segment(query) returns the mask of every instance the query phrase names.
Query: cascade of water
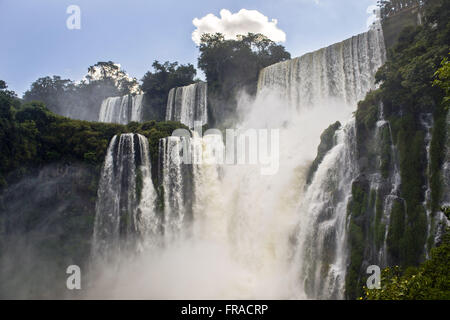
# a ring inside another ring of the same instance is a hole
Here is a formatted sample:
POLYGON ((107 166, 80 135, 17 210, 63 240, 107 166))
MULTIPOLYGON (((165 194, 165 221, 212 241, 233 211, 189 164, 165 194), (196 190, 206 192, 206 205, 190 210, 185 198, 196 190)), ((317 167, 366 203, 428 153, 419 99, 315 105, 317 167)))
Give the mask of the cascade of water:
POLYGON ((194 191, 189 189, 189 179, 191 167, 183 162, 184 152, 189 149, 190 141, 189 137, 180 137, 170 136, 160 140, 159 145, 159 166, 160 180, 162 184, 164 192, 163 196, 164 200, 164 217, 163 221, 164 237, 166 243, 170 243, 181 236, 184 231, 183 227, 186 222, 187 216, 190 212, 189 207, 189 193, 194 191))
MULTIPOLYGON (((272 296, 283 297, 342 298, 346 266, 346 205, 351 192, 351 184, 358 172, 354 159, 354 126, 352 122, 337 135, 338 143, 320 166, 313 185, 302 195, 307 169, 314 155, 321 133, 331 122, 347 120, 356 106, 357 99, 362 98, 366 92, 375 87, 373 76, 384 59, 384 45, 381 32, 373 29, 367 33, 315 53, 269 67, 261 71, 257 98, 255 102, 239 109, 245 111, 239 129, 244 132, 248 129, 280 129, 279 171, 273 176, 261 176, 259 166, 224 166, 219 177, 215 167, 194 167, 195 194, 193 215, 194 219, 194 236, 198 238, 207 237, 224 242, 224 246, 240 272, 245 275, 245 285, 230 282, 228 290, 238 290, 233 294, 240 297, 268 296, 257 292, 262 288, 270 287, 272 296), (316 250, 307 251, 304 246, 292 249, 292 235, 298 226, 305 223, 309 226, 295 234, 299 244, 311 243, 316 250), (298 274, 295 269, 301 269, 302 283, 298 285, 298 274), (331 182, 335 183, 335 195, 329 188, 331 182), (208 178, 202 173, 211 170, 208 178), (321 275, 316 274, 316 270, 323 271, 321 275), (296 262, 292 263, 292 257, 296 257, 296 262)), ((172 92, 168 106, 175 104, 176 95, 172 92)), ((173 115, 175 109, 168 107, 168 114, 173 115)))
POLYGON ((191 141, 191 145, 193 164, 192 168, 193 172, 193 184, 195 192, 193 201, 194 235, 195 239, 217 240, 226 241, 227 230, 226 229, 226 209, 222 198, 220 174, 222 167, 222 160, 225 149, 221 135, 206 135, 200 138, 197 133, 193 131, 193 136, 191 141))
POLYGON ((138 134, 140 154, 139 152, 140 159, 139 174, 141 190, 139 190, 138 195, 139 203, 137 207, 137 217, 139 218, 139 222, 137 225, 137 230, 140 236, 140 240, 138 249, 142 250, 149 247, 155 246, 159 243, 159 239, 161 223, 159 216, 156 215, 155 205, 157 196, 152 180, 150 155, 148 139, 143 136, 138 134))
MULTIPOLYGON (((421 114, 420 118, 420 122, 425 131, 425 135, 424 142, 425 144, 427 169, 425 189, 425 195, 423 203, 427 217, 427 239, 430 234, 432 223, 431 198, 431 192, 430 177, 429 179, 431 173, 430 168, 430 152, 432 136, 433 119, 433 115, 429 113, 425 114, 421 114)), ((425 242, 424 249, 425 255, 428 260, 429 257, 429 250, 425 242)))
MULTIPOLYGON (((253 129, 279 130, 279 154, 274 155, 279 161, 279 170, 273 176, 262 176, 259 165, 239 165, 223 166, 205 163, 183 164, 184 150, 192 150, 194 159, 212 159, 208 148, 220 151, 224 143, 217 137, 169 137, 159 140, 159 182, 162 187, 163 216, 161 223, 164 236, 166 265, 154 261, 147 267, 165 271, 157 283, 148 283, 154 289, 150 293, 157 297, 161 290, 171 291, 172 297, 192 297, 193 292, 204 298, 288 298, 292 297, 329 298, 341 298, 346 264, 346 205, 351 192, 351 184, 358 171, 354 157, 354 123, 350 123, 336 134, 337 143, 320 165, 310 186, 305 190, 307 171, 314 157, 322 131, 337 120, 346 121, 356 106, 356 101, 374 86, 373 75, 384 59, 384 46, 380 30, 372 30, 367 33, 299 58, 269 67, 261 71, 257 99, 238 109, 244 113, 238 128, 242 132, 253 129), (200 281, 212 279, 219 284, 215 287, 203 286, 210 291, 194 292, 191 286, 188 290, 171 279, 184 271, 183 283, 191 276, 200 281), (181 251, 169 245, 177 239, 181 239, 181 251), (173 268, 173 263, 184 263, 185 268, 173 268), (214 250, 203 246, 215 242, 214 250), (193 256, 201 262, 190 261, 193 256)), ((180 121, 192 128, 196 119, 206 124, 206 85, 197 84, 186 87, 172 89, 168 98, 166 119, 180 121)))
POLYGON ((443 205, 448 206, 450 206, 450 113, 448 110, 447 113, 446 121, 447 125, 447 131, 446 150, 446 154, 444 162, 442 169, 443 173, 443 196, 444 194, 442 206, 443 205))
POLYGON ((278 92, 280 98, 288 101, 289 106, 299 109, 309 108, 315 105, 330 103, 330 97, 355 107, 358 101, 363 99, 368 91, 375 88, 374 75, 385 59, 385 51, 384 40, 380 25, 376 24, 373 29, 344 41, 294 59, 282 62, 269 66, 261 71, 258 83, 258 91, 262 92, 266 90, 278 92))
POLYGON ((139 122, 142 121, 142 110, 143 94, 137 95, 131 97, 127 95, 120 97, 110 97, 103 100, 100 110, 99 117, 99 122, 126 124, 131 121, 135 121, 139 122))
POLYGON ((178 121, 186 125, 190 128, 194 128, 194 122, 199 121, 203 125, 207 123, 207 83, 201 82, 182 87, 172 88, 169 93, 166 114, 166 121, 178 121))
POLYGON ((148 140, 144 136, 129 133, 118 136, 114 136, 109 145, 99 184, 93 240, 92 253, 95 258, 110 259, 124 247, 140 249, 146 240, 146 236, 157 233, 157 219, 155 215, 154 202, 156 196, 151 178, 151 172, 148 140))
POLYGON ((132 97, 131 117, 131 121, 140 122, 142 121, 142 111, 143 99, 144 95, 143 94, 139 94, 132 97))
MULTIPOLYGON (((399 197, 401 180, 399 165, 397 148, 394 142, 390 122, 385 119, 384 112, 384 106, 382 102, 380 102, 379 109, 379 119, 376 124, 377 125, 375 137, 378 143, 382 145, 383 141, 382 133, 387 127, 388 137, 388 142, 390 146, 390 153, 391 157, 390 172, 388 178, 383 178, 378 171, 370 177, 370 190, 376 190, 377 196, 382 197, 384 189, 387 189, 384 199, 382 210, 383 213, 380 222, 385 226, 389 226, 390 222, 390 215, 395 202, 400 202, 404 203, 403 199, 399 197)), ((381 266, 388 266, 387 240, 389 229, 386 227, 384 231, 383 244, 379 249, 378 256, 378 264, 381 266)))
POLYGON ((326 156, 317 171, 311 184, 308 188, 298 211, 303 214, 300 221, 297 241, 298 247, 296 259, 296 264, 300 265, 300 280, 308 297, 327 299, 339 299, 343 298, 347 262, 346 241, 347 206, 351 192, 352 181, 357 177, 358 173, 356 158, 356 145, 354 120, 352 120, 342 129, 335 133, 336 145, 326 156))

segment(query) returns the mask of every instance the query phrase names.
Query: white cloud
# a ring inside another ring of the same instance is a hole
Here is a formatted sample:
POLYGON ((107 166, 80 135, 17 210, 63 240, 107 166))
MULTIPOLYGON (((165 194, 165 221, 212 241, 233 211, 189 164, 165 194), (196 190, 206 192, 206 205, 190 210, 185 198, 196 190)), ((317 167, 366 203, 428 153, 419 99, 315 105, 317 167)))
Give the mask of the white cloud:
POLYGON ((196 29, 192 34, 192 39, 196 44, 200 44, 201 36, 206 33, 222 33, 226 39, 235 39, 237 35, 245 35, 250 32, 263 34, 273 41, 278 42, 284 42, 286 39, 286 33, 277 27, 278 20, 274 19, 269 20, 268 17, 256 10, 250 10, 242 9, 237 13, 232 14, 229 10, 223 9, 220 12, 220 18, 210 13, 200 19, 196 18, 192 21, 196 29))

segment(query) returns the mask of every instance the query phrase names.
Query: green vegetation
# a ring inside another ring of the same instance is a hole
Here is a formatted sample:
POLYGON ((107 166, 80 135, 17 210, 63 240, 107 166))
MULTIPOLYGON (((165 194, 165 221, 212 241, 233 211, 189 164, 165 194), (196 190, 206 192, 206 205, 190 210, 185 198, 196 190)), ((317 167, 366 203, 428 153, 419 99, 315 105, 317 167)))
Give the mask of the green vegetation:
MULTIPOLYGON (((388 263, 404 269, 417 266, 425 259, 424 250, 427 239, 427 223, 426 209, 430 209, 433 214, 437 212, 442 199, 442 166, 445 159, 446 144, 448 89, 447 59, 450 42, 450 25, 447 20, 450 13, 450 2, 441 0, 428 0, 421 9, 423 13, 423 25, 415 27, 406 27, 399 36, 397 44, 390 49, 387 62, 380 69, 376 75, 380 88, 368 94, 365 100, 359 103, 356 115, 357 145, 358 157, 373 162, 369 165, 362 167, 362 175, 374 173, 373 159, 380 159, 379 171, 383 178, 389 178, 394 155, 398 161, 401 179, 399 198, 391 200, 389 226, 382 223, 383 212, 390 208, 384 208, 386 191, 378 190, 374 208, 365 204, 367 200, 362 196, 369 191, 360 187, 361 183, 353 187, 353 196, 348 208, 351 215, 349 244, 351 251, 351 261, 348 269, 347 294, 352 299, 361 289, 361 284, 358 280, 359 262, 363 259, 370 259, 373 250, 372 235, 376 249, 382 244, 386 227, 389 235, 386 240, 388 252, 388 263), (428 114, 433 114, 433 123, 430 150, 430 162, 428 166, 425 144, 426 128, 422 118, 428 114), (387 126, 376 129, 379 111, 383 105, 385 119, 389 121, 391 132, 387 126), (424 187, 428 178, 431 188, 431 201, 424 206, 424 187), (361 208, 365 209, 365 220, 368 225, 360 224, 361 208), (393 142, 396 148, 396 155, 392 154, 391 146, 393 142), (357 243, 360 239, 371 239, 364 244, 357 243), (375 208, 375 220, 369 218, 375 208), (378 130, 378 142, 374 142, 378 130)), ((385 272, 385 277, 399 281, 399 277, 391 276, 392 268, 385 272)), ((414 293, 408 298, 421 298, 414 293)), ((444 260, 435 259, 436 265, 444 260)), ((389 298, 388 294, 379 298, 389 298)), ((428 282, 421 282, 425 287, 428 282)), ((435 235, 429 234, 431 240, 435 235)))
POLYGON ((35 169, 54 162, 81 162, 101 168, 109 142, 114 135, 129 132, 141 133, 149 139, 152 164, 155 168, 158 157, 158 140, 169 135, 176 129, 186 127, 176 122, 160 122, 152 121, 141 123, 130 123, 126 125, 111 124, 74 120, 57 115, 48 110, 42 102, 27 102, 23 104, 9 92, 5 89, 0 90, 0 112, 2 116, 0 120, 0 182, 3 187, 18 180, 35 169))
POLYGON ((355 181, 352 185, 352 197, 348 204, 347 213, 350 217, 348 245, 350 250, 349 263, 346 278, 346 295, 348 299, 353 299, 359 296, 362 292, 362 285, 363 274, 361 270, 364 257, 364 244, 366 243, 367 225, 367 213, 369 198, 368 186, 365 182, 359 181, 355 181))
POLYGON ((180 65, 176 62, 171 63, 169 62, 161 63, 155 60, 152 66, 154 71, 148 71, 141 80, 142 82, 141 88, 145 95, 145 105, 143 118, 148 120, 152 119, 157 120, 164 120, 168 96, 170 89, 195 83, 194 78, 196 74, 196 70, 192 64, 180 65))
POLYGON ((448 61, 448 57, 445 57, 441 63, 441 67, 437 70, 435 74, 436 78, 433 84, 436 86, 438 86, 445 91, 445 96, 443 102, 447 110, 448 111, 450 104, 450 62, 448 61))
POLYGON ((377 191, 375 205, 375 223, 374 227, 375 237, 375 247, 378 251, 379 250, 383 244, 384 238, 385 238, 386 224, 382 223, 381 219, 383 214, 383 209, 382 196, 381 196, 379 191, 377 191))
POLYGON ((290 54, 286 52, 284 47, 273 42, 263 35, 259 34, 251 34, 239 36, 237 40, 225 40, 224 35, 219 34, 204 34, 201 39, 201 43, 199 47, 200 53, 198 61, 198 67, 205 73, 208 84, 208 95, 211 125, 215 126, 219 123, 224 124, 224 121, 229 119, 235 116, 237 101, 240 92, 245 92, 251 95, 256 93, 259 71, 263 68, 278 62, 290 59, 290 54))
MULTIPOLYGON (((114 135, 129 132, 141 133, 149 139, 153 176, 157 177, 158 147, 159 139, 169 136, 176 128, 186 128, 177 122, 159 122, 153 121, 123 125, 91 122, 70 119, 53 113, 41 102, 34 101, 22 103, 13 92, 8 90, 5 82, 0 80, 0 260, 0 276, 5 280, 0 289, 0 297, 7 298, 16 293, 18 282, 29 290, 24 293, 24 297, 46 297, 42 289, 52 287, 49 298, 61 297, 67 294, 64 273, 58 273, 71 264, 77 264, 83 269, 89 257, 94 220, 98 186, 102 166, 110 140, 114 135), (37 267, 48 271, 49 277, 28 277, 37 267), (14 273, 9 266, 2 257, 8 257, 8 261, 14 266, 14 273), (33 238, 32 244, 26 242, 33 238)), ((142 173, 138 169, 136 179, 137 196, 141 197, 142 187, 142 173)), ((125 225, 132 221, 125 221, 125 225)))
POLYGON ((385 268, 382 272, 381 277, 381 289, 369 289, 364 286, 364 295, 359 299, 374 300, 421 300, 425 299, 432 300, 442 300, 440 299, 450 300, 450 232, 447 231, 438 247, 431 249, 431 258, 417 268, 412 267, 404 269, 397 266, 385 268))
POLYGON ((360 155, 364 154, 368 152, 368 145, 366 142, 370 137, 378 119, 378 113, 379 99, 378 92, 377 91, 373 92, 369 92, 366 96, 365 100, 359 102, 357 110, 355 114, 357 134, 357 139, 358 151, 360 155))
POLYGON ((380 8, 381 13, 381 17, 384 18, 392 16, 404 10, 416 7, 423 5, 424 1, 422 0, 378 0, 378 5, 380 8))
POLYGON ((391 134, 388 126, 384 126, 381 130, 381 134, 379 138, 380 140, 380 157, 381 161, 380 166, 380 170, 383 178, 387 179, 389 176, 393 158, 392 151, 392 143, 391 134))
POLYGON ((113 61, 107 62, 99 62, 88 68, 88 72, 85 78, 80 83, 76 83, 68 79, 63 79, 59 76, 47 77, 40 78, 31 84, 31 88, 25 92, 23 99, 27 102, 36 101, 40 101, 44 103, 49 110, 57 114, 73 118, 87 120, 97 119, 101 104, 104 99, 111 96, 120 96, 132 93, 138 89, 137 80, 129 78, 124 70, 122 70, 113 61))

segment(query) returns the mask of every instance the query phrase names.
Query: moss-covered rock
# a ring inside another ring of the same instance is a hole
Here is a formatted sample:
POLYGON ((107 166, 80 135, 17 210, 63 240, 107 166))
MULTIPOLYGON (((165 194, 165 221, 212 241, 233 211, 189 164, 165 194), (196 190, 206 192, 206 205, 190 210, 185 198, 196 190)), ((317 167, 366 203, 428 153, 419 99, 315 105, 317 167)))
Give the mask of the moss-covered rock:
POLYGON ((336 131, 341 127, 341 123, 338 121, 328 127, 321 135, 320 140, 321 140, 317 150, 317 155, 315 159, 311 165, 308 172, 307 179, 307 184, 311 183, 315 173, 325 156, 335 145, 335 139, 334 139, 336 131))

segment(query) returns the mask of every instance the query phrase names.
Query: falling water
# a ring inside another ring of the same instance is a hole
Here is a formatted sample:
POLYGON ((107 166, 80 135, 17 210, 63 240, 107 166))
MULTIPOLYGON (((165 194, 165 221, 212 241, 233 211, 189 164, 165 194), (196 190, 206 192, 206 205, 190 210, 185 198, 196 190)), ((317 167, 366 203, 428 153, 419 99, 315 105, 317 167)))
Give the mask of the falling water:
MULTIPOLYGON (((377 126, 376 137, 379 142, 382 142, 380 134, 383 129, 386 128, 389 135, 389 139, 391 159, 390 172, 388 179, 383 179, 378 173, 375 180, 373 178, 370 184, 370 189, 377 190, 378 196, 382 196, 382 190, 385 189, 389 190, 384 200, 383 207, 383 215, 381 218, 381 222, 386 226, 390 226, 391 213, 395 202, 400 202, 406 205, 404 199, 400 198, 400 191, 401 177, 399 164, 397 147, 394 142, 391 125, 390 122, 385 119, 384 112, 384 104, 380 102, 379 109, 379 119, 377 122, 377 126), (386 184, 386 188, 382 186, 386 184)), ((384 267, 388 265, 388 252, 387 243, 389 228, 386 227, 384 233, 383 244, 380 249, 378 255, 378 264, 384 267)))
POLYGON ((308 188, 299 208, 300 212, 307 213, 300 221, 297 241, 298 245, 296 264, 300 265, 300 279, 308 297, 326 299, 343 299, 347 260, 346 243, 347 205, 351 194, 352 182, 357 177, 358 171, 356 156, 356 138, 354 120, 352 120, 342 129, 335 133, 336 145, 326 156, 317 171, 311 184, 308 188))
POLYGON ((370 31, 358 35, 344 41, 294 59, 275 64, 262 70, 258 82, 258 91, 268 90, 277 92, 282 99, 286 99, 291 107, 302 109, 317 105, 330 103, 330 98, 334 98, 354 107, 358 101, 363 99, 368 91, 375 88, 375 73, 385 60, 385 50, 383 34, 380 23, 376 23, 370 31))
POLYGON ((131 121, 139 122, 142 121, 142 109, 143 99, 144 95, 142 94, 138 94, 140 95, 136 95, 132 96, 132 100, 131 105, 132 105, 131 110, 131 121))
POLYGON ((139 250, 148 240, 150 235, 157 232, 157 219, 155 215, 154 204, 156 197, 151 177, 150 158, 148 140, 143 135, 129 133, 113 137, 108 148, 99 184, 94 231, 92 253, 94 258, 101 258, 108 260, 112 258, 123 249, 139 250))
POLYGON ((193 190, 190 189, 190 181, 191 168, 184 160, 185 152, 190 149, 190 141, 189 137, 181 137, 172 136, 161 139, 159 143, 159 173, 163 188, 164 208, 164 215, 163 226, 165 242, 169 243, 180 237, 185 230, 183 227, 187 224, 190 212, 190 197, 193 190))
MULTIPOLYGON (((427 173, 425 176, 426 178, 425 189, 423 205, 424 206, 427 218, 427 239, 429 236, 431 231, 432 223, 431 197, 431 190, 430 177, 431 173, 430 164, 430 152, 432 136, 433 118, 432 113, 420 114, 420 122, 425 131, 424 144, 425 142, 426 159, 427 157, 426 163, 428 164, 426 169, 427 173)), ((424 250, 426 258, 429 258, 427 243, 424 246, 424 250)))
POLYGON ((138 95, 132 96, 127 95, 120 97, 110 97, 103 100, 100 110, 99 117, 99 122, 116 123, 123 124, 127 124, 131 121, 141 122, 142 118, 142 109, 143 95, 138 95))
MULTIPOLYGON (((297 225, 295 240, 293 271, 294 279, 299 280, 296 290, 301 292, 300 297, 315 298, 343 298, 347 263, 346 241, 347 203, 351 193, 351 186, 358 173, 355 154, 356 145, 353 119, 335 135, 335 146, 327 155, 316 172, 312 182, 304 191, 298 191, 297 225)), ((259 94, 263 96, 273 94, 278 95, 278 100, 284 100, 289 111, 285 111, 283 126, 302 126, 295 117, 287 118, 287 114, 299 114, 307 117, 321 110, 325 112, 317 117, 327 117, 331 112, 335 118, 326 125, 336 120, 346 121, 360 99, 363 99, 368 91, 376 88, 374 75, 385 59, 385 51, 383 35, 379 24, 375 24, 373 28, 367 32, 328 47, 292 60, 276 64, 265 69, 261 72, 258 86, 259 94)), ((318 136, 310 129, 310 138, 318 145, 318 136)), ((325 129, 322 119, 314 119, 314 124, 325 129)), ((292 152, 299 152, 300 148, 293 148, 288 157, 293 157, 292 152)), ((309 129, 303 126, 302 131, 309 129)))
MULTIPOLYGON (((356 107, 356 102, 375 86, 373 76, 384 60, 385 52, 381 29, 375 28, 366 33, 307 55, 271 66, 261 71, 256 99, 239 106, 241 123, 236 127, 242 132, 251 129, 279 130, 279 170, 274 175, 263 176, 258 165, 221 165, 206 163, 182 164, 186 150, 193 150, 194 158, 210 159, 213 155, 207 150, 220 150, 228 140, 215 137, 202 137, 192 134, 188 137, 167 137, 159 141, 158 180, 161 185, 162 219, 165 247, 158 259, 144 259, 143 266, 146 276, 128 277, 121 285, 130 289, 132 297, 162 298, 343 298, 346 261, 346 205, 351 193, 351 183, 359 171, 354 158, 354 125, 352 121, 336 133, 336 145, 326 156, 317 171, 310 186, 306 187, 307 170, 315 156, 321 133, 330 123, 347 121, 356 107), (138 296, 132 289, 136 284, 144 290, 138 296), (172 246, 178 239, 179 246, 172 246)), ((180 121, 192 128, 196 119, 206 123, 206 84, 196 84, 187 87, 172 89, 169 95, 166 119, 180 121)), ((105 164, 112 156, 108 154, 105 164)))
POLYGON ((194 128, 194 122, 199 121, 203 125, 207 123, 207 84, 203 82, 200 82, 182 87, 172 88, 169 93, 166 114, 166 121, 178 121, 186 125, 190 128, 194 128))

